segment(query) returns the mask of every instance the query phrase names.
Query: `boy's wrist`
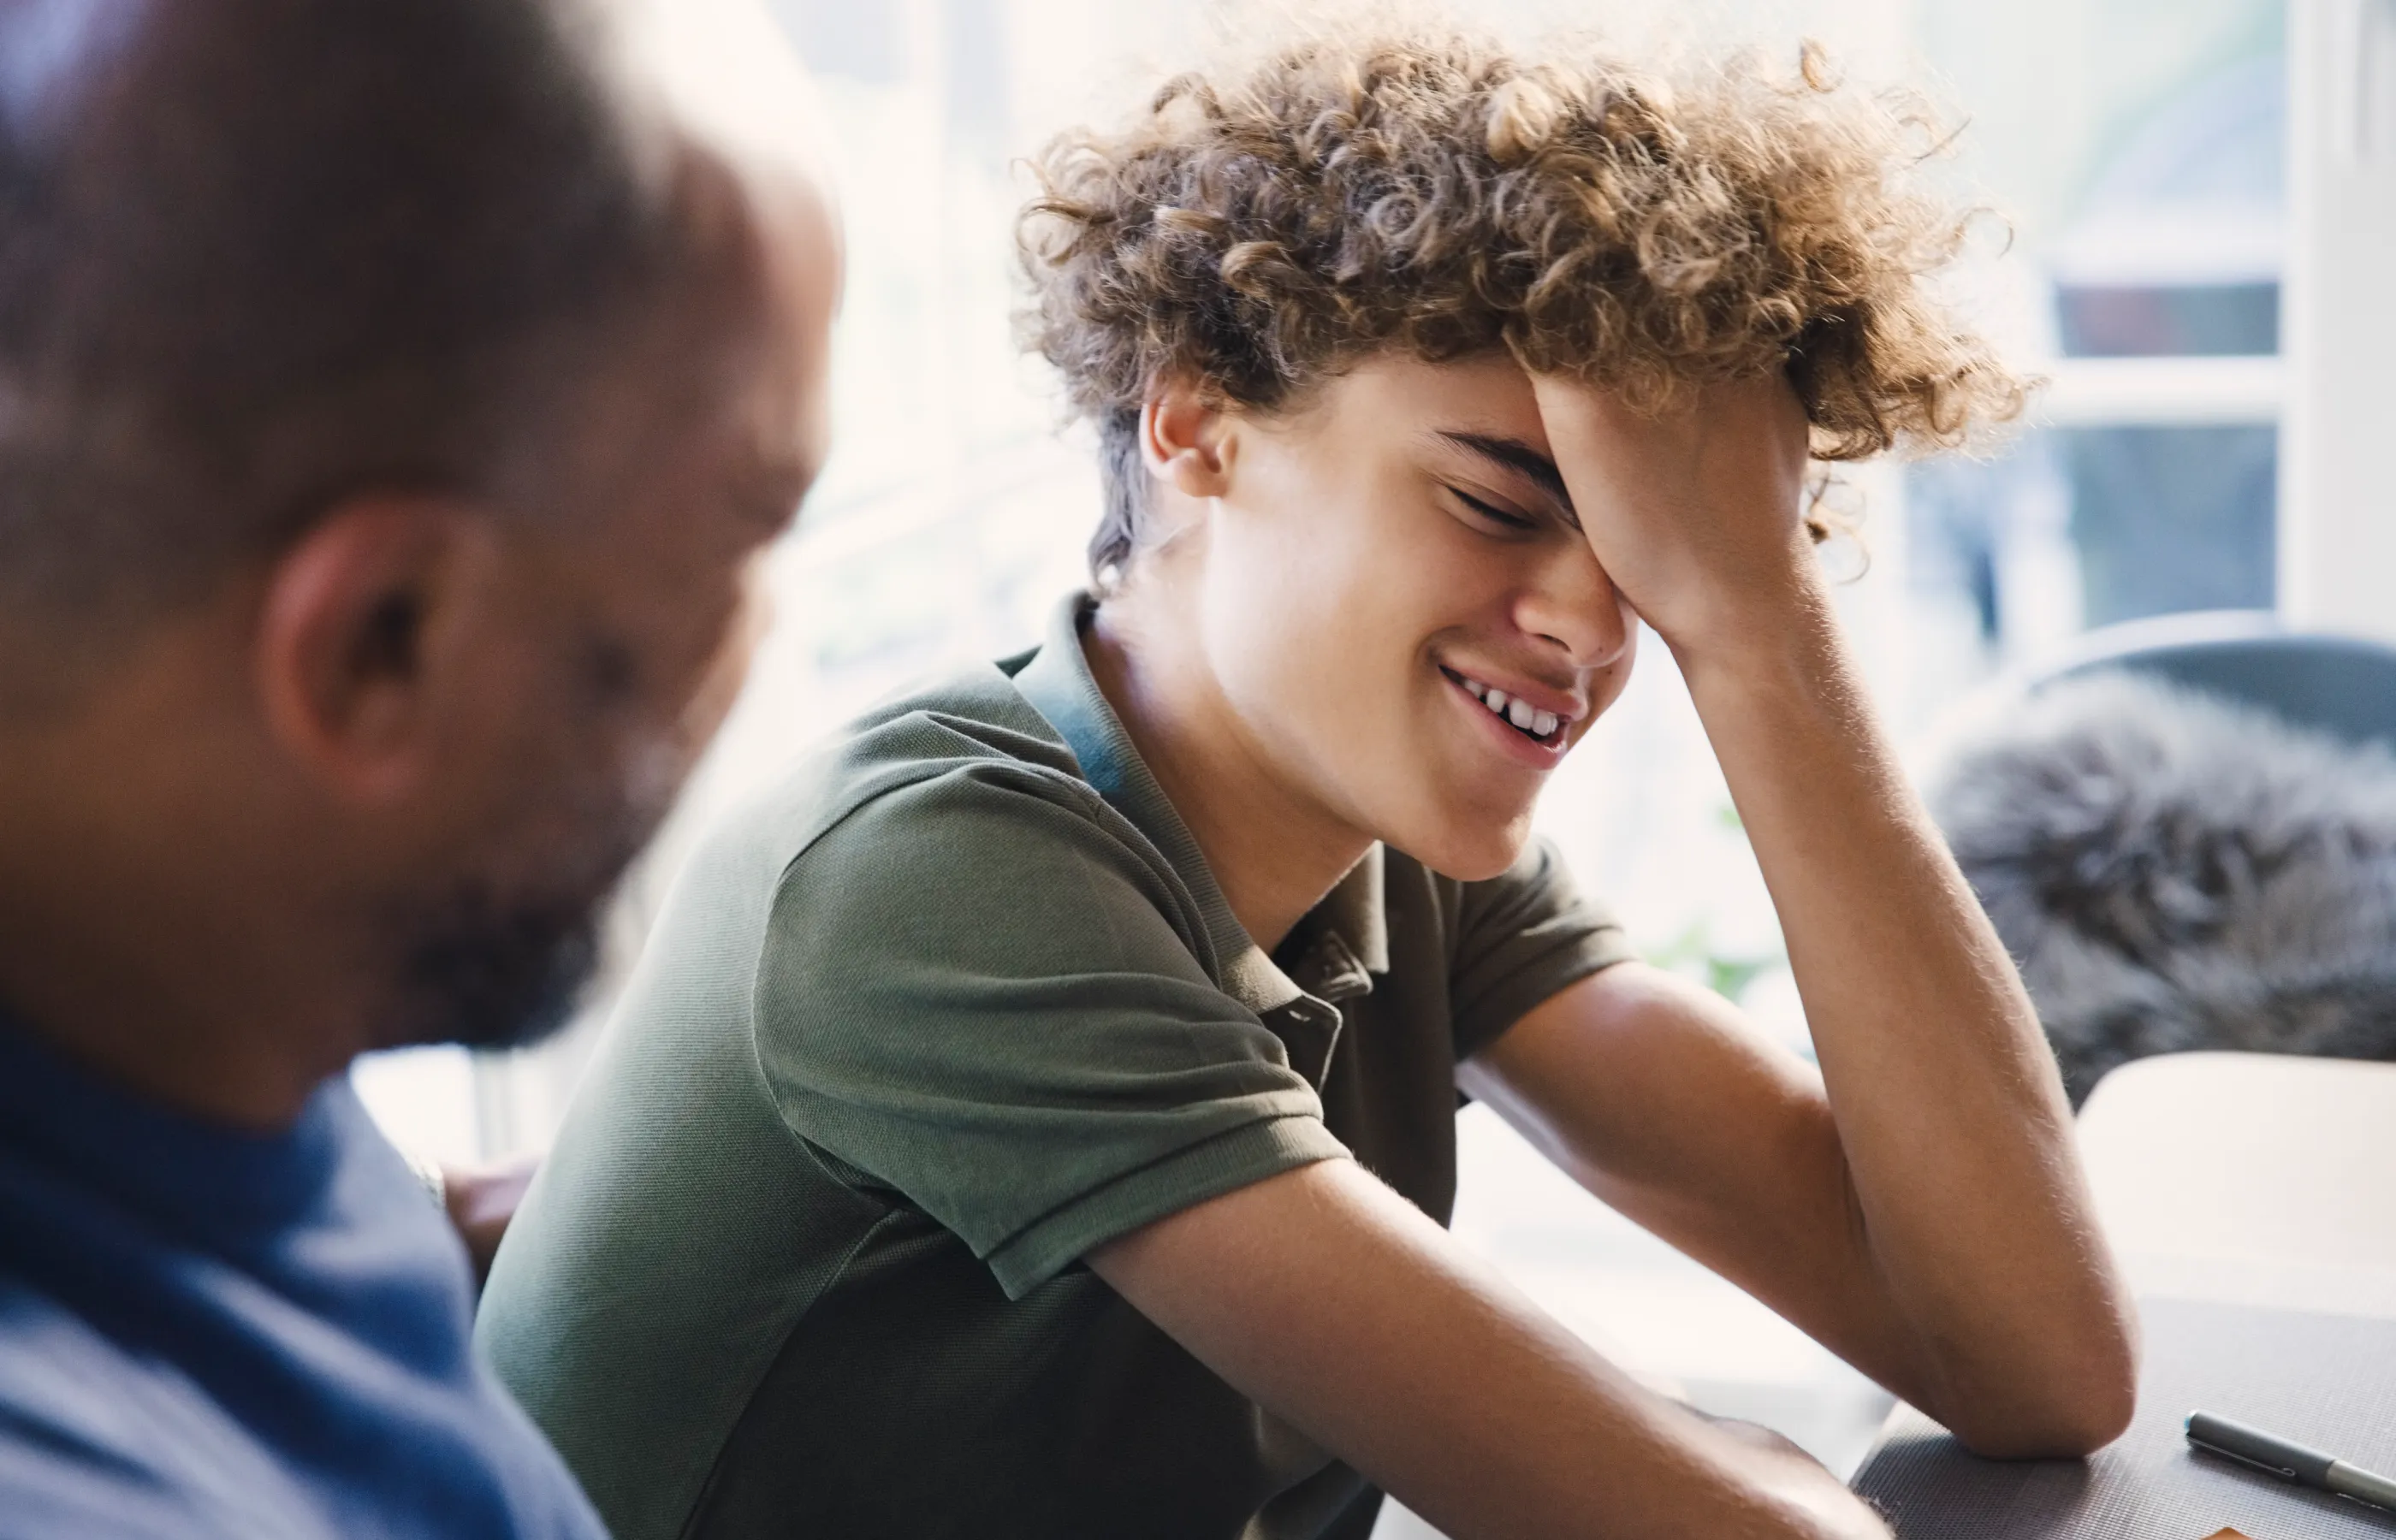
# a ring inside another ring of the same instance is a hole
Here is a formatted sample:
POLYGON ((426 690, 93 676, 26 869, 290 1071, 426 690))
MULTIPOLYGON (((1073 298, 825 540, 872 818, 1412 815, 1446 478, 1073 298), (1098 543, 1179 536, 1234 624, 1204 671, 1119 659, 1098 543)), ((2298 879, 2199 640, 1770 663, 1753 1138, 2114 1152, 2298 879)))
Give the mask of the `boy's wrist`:
POLYGON ((1719 592, 1690 623, 1657 628, 1692 693, 1702 705, 1708 693, 1767 691, 1777 696, 1816 685, 1844 685, 1845 671, 1844 638, 1827 589, 1808 552, 1802 565, 1719 592))

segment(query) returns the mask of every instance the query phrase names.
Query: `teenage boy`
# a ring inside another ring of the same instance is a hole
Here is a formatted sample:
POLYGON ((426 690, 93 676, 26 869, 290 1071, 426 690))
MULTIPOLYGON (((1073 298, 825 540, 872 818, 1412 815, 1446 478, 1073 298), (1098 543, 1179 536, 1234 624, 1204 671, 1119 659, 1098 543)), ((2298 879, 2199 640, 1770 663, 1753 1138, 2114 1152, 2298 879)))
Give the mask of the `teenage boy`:
POLYGON ((745 658, 744 581, 755 551, 785 524, 821 450, 821 383, 837 254, 820 197, 745 181, 609 79, 588 15, 544 0, 184 0, 148 7, 62 1, 0 6, 0 1537, 590 1537, 604 1532, 570 1473, 470 1351, 472 1282, 459 1240, 346 1084, 358 1052, 419 1042, 515 1042, 558 1018, 591 955, 592 913, 717 720, 745 658))
POLYGON ((1040 648, 875 710, 714 836, 686 873, 558 1145, 498 1257, 481 1339, 622 1535, 1363 1537, 1386 1488, 1454 1536, 1860 1536, 1884 1531, 1834 1479, 1769 1434, 1710 1421, 1644 1390, 1472 1260, 1447 1237, 1458 1092, 1487 1101, 1594 1192, 1724 1273, 1991 1455, 2080 1454, 2125 1426, 2136 1383, 2130 1315, 2090 1215, 2058 1081, 2014 971, 1897 770, 1832 617, 1804 519, 1809 458, 1946 442, 2017 403, 2014 383, 1925 297, 1953 221, 1905 179, 1919 143, 1875 101, 1737 66, 1661 83, 1568 50, 1535 66, 1471 41, 1404 36, 1303 43, 1243 75, 1183 77, 1127 128, 1060 143, 1026 230, 1037 343, 1100 431, 1110 488, 1089 594, 1067 604, 1040 648), (1774 893, 1821 1071, 1764 1045, 1719 999, 1642 964, 1529 827, 1545 779, 1624 686, 1639 617, 1675 653, 1774 893))

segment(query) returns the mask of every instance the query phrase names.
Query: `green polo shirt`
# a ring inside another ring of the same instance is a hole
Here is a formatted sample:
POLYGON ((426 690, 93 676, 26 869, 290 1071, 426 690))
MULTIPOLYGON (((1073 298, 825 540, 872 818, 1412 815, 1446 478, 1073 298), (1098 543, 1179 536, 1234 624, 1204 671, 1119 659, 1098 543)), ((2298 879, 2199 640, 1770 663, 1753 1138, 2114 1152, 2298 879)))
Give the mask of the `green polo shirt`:
POLYGON ((1544 844, 1492 882, 1452 882, 1395 852, 1373 851, 1268 958, 1236 923, 1191 837, 1095 684, 1078 641, 1086 599, 1066 605, 1042 648, 900 699, 859 720, 777 789, 718 826, 681 876, 552 1152, 512 1224, 484 1297, 477 1343, 581 1479, 620 1540, 753 1536, 1271 1540, 1365 1535, 1378 1499, 1353 1472, 1221 1382, 1077 1262, 1093 1248, 1162 1216, 1312 1161, 1356 1158, 1443 1224, 1455 1193, 1455 1064, 1565 985, 1629 955, 1617 927, 1576 891, 1544 844))

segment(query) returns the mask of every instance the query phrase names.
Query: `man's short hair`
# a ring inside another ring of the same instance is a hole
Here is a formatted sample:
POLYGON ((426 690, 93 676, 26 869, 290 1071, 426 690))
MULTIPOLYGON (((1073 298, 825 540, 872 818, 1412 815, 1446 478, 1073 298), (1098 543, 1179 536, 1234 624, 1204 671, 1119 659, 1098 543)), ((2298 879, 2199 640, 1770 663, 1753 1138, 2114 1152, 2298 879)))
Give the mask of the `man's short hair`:
POLYGON ((0 7, 0 615, 33 610, 50 631, 96 615, 111 624, 195 591, 239 561, 286 542, 342 494, 372 488, 473 493, 520 482, 580 380, 606 362, 672 263, 672 141, 613 86, 596 19, 567 0, 169 0, 157 4, 17 0, 0 7))
POLYGON ((1528 61, 1490 42, 1446 34, 1330 33, 1286 46, 1250 69, 1178 76, 1121 130, 1063 135, 1038 160, 1045 193, 1025 210, 1018 239, 1033 292, 1026 340, 1061 372, 1071 404, 1098 426, 1108 503, 1089 556, 1098 576, 1137 550, 1145 484, 1136 435, 1143 398, 1162 378, 1181 377, 1229 405, 1271 411, 1368 353, 1393 348, 1434 363, 1504 349, 1531 370, 1569 372, 1655 407, 1702 383, 1786 370, 1808 410, 1817 458, 1860 458, 1901 444, 1943 447, 2020 407, 2021 388, 1981 342, 1931 299, 1924 279, 1955 255, 1966 219, 1911 175, 1940 137, 1919 103, 1843 87, 1810 48, 1786 76, 1750 59, 1651 76, 1568 40, 1528 61))

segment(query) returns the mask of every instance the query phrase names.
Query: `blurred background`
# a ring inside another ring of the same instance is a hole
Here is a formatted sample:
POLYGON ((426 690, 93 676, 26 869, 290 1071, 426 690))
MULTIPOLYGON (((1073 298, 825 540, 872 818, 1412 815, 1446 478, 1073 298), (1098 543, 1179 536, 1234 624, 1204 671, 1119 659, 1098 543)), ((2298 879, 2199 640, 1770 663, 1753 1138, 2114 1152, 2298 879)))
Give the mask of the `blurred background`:
MULTIPOLYGON (((2336 326, 2314 326, 2317 354, 2291 359, 2295 325, 2329 307, 2341 276, 2339 168, 2395 130, 2340 86, 2356 50, 2396 49, 2390 0, 1833 0, 1636 7, 1457 0, 1461 16, 1529 37, 1564 20, 1639 46, 1742 42, 1784 55, 1816 37, 1859 79, 1921 86, 1964 129, 1941 174, 1996 212, 1957 283, 1960 299, 2045 386, 2024 427, 1990 458, 1850 470, 1867 551, 1829 553, 1861 575, 1842 591, 1884 710, 1909 742, 1990 677, 2057 652, 2089 626, 2194 610, 2275 608, 2317 623, 2369 627, 2381 576, 2396 573, 2379 522, 2338 495, 2336 456, 2306 449, 2339 412, 2396 423, 2396 392, 2336 326)), ((843 191, 851 261, 837 356, 835 458, 773 568, 780 615, 739 710, 619 907, 611 946, 620 970, 696 827, 858 708, 926 672, 1026 645, 1080 568, 1098 502, 1089 454, 1011 340, 1013 214, 1030 185, 1017 162, 1061 126, 1118 112, 1165 73, 1271 15, 1179 0, 682 0, 656 7, 646 39, 686 85, 765 134, 796 107, 767 60, 805 59, 843 191)), ((1761 1307, 1607 1214, 1476 1109, 1464 1116, 1464 1192, 1455 1228, 1554 1310, 1640 1372, 1678 1384, 1698 1405, 1777 1426, 1843 1472, 1862 1454, 1888 1400, 1761 1307)), ((1649 646, 1630 692, 1556 779, 1542 816, 1588 886, 1615 903, 1648 956, 1737 999, 1800 1052, 1808 1042, 1768 904, 1701 733, 1663 648, 1649 646)), ((458 1162, 540 1148, 554 1125, 605 1011, 605 989, 582 1022, 540 1050, 475 1060, 446 1049, 381 1056, 356 1071, 371 1105, 404 1146, 458 1162)))

